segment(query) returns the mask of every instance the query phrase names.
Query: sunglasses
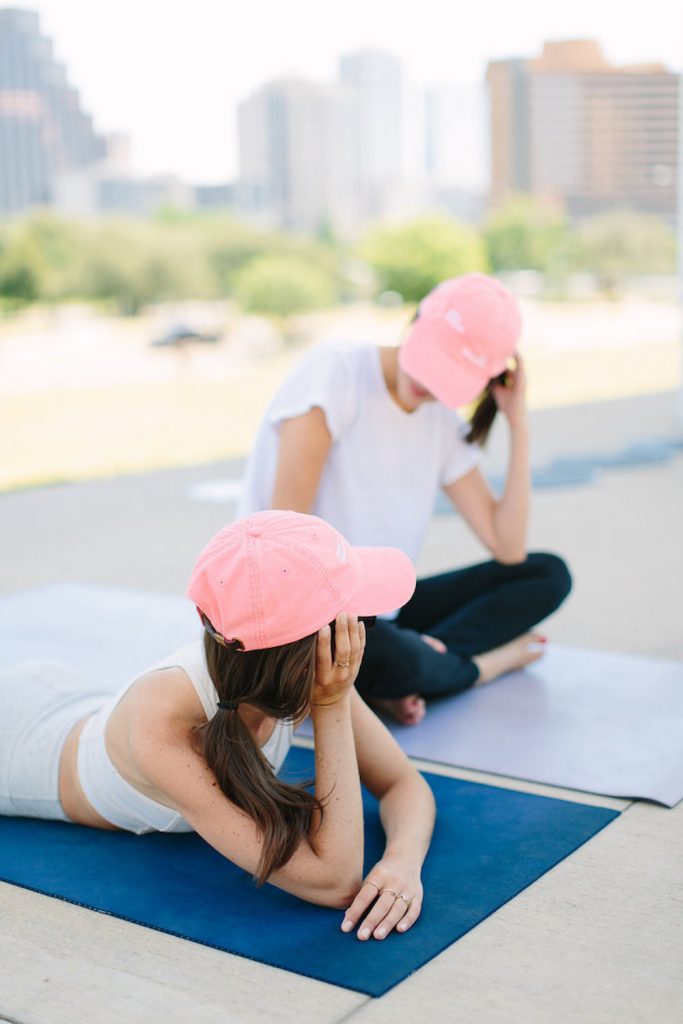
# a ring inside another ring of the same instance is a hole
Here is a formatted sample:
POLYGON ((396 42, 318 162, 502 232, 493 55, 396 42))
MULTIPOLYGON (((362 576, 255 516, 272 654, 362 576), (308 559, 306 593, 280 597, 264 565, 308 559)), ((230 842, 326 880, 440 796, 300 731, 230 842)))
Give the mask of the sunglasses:
MULTIPOLYGON (((358 616, 358 621, 363 623, 366 629, 370 629, 374 627, 378 618, 376 616, 358 616)), ((332 660, 334 660, 335 654, 335 620, 329 624, 331 629, 331 654, 332 660)))

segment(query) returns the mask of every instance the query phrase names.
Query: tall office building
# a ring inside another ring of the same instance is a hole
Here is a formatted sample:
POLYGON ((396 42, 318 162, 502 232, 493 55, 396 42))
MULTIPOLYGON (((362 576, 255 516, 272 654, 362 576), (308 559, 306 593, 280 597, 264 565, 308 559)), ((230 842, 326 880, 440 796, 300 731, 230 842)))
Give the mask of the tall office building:
POLYGON ((394 56, 379 50, 368 49, 349 54, 341 58, 339 66, 340 80, 346 88, 350 105, 351 125, 348 143, 355 201, 359 216, 363 219, 380 216, 392 206, 395 190, 400 187, 403 177, 403 79, 401 61, 394 56))
POLYGON ((580 218, 614 207, 626 207, 674 221, 676 213, 678 122, 678 76, 658 64, 617 67, 606 61, 598 42, 588 40, 546 43, 540 57, 530 60, 517 59, 492 62, 486 71, 491 101, 491 199, 495 204, 514 192, 525 192, 563 202, 571 216, 580 218))
POLYGON ((82 109, 77 91, 69 85, 63 65, 54 58, 51 41, 41 34, 38 15, 30 11, 3 7, 0 11, 0 214, 14 214, 35 205, 48 204, 53 200, 58 175, 64 171, 93 164, 105 155, 105 143, 94 131, 91 119, 82 109))
POLYGON ((327 223, 344 231, 350 214, 350 180, 348 148, 345 144, 349 128, 349 107, 344 91, 335 86, 294 79, 282 79, 267 83, 240 104, 238 114, 240 174, 238 188, 238 204, 246 211, 273 225, 304 231, 315 231, 327 223))
POLYGON ((378 217, 393 208, 402 179, 403 109, 401 64, 395 57, 379 51, 367 50, 345 56, 340 61, 338 83, 325 84, 286 78, 267 83, 239 104, 238 117, 240 167, 237 203, 247 212, 284 227, 311 232, 327 222, 342 233, 354 233, 366 220, 378 217))

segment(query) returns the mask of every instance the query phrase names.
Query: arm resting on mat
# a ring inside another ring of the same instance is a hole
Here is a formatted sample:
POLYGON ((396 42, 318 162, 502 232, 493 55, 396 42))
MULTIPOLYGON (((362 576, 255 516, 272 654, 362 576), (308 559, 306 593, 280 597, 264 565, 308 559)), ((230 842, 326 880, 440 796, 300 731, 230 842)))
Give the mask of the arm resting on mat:
MULTIPOLYGON (((312 714, 316 743, 316 767, 315 794, 325 807, 322 816, 314 811, 308 835, 298 846, 287 863, 272 873, 267 881, 307 901, 340 908, 347 906, 357 891, 362 877, 363 853, 363 821, 359 774, 351 717, 351 693, 364 648, 364 625, 344 615, 336 618, 336 661, 332 663, 329 625, 319 632, 312 714)), ((159 715, 158 706, 152 706, 150 715, 139 715, 131 742, 136 766, 154 797, 175 808, 210 845, 237 865, 254 874, 260 859, 264 839, 252 818, 227 798, 218 786, 215 775, 188 736, 187 721, 159 715)))
POLYGON ((343 928, 348 931, 359 925, 359 938, 368 938, 371 934, 380 939, 395 927, 404 932, 416 921, 421 911, 423 891, 421 880, 421 869, 430 844, 435 818, 435 802, 430 788, 377 717, 354 691, 352 716, 357 755, 363 784, 380 800, 380 814, 387 840, 383 857, 370 871, 346 913, 343 928), (407 903, 394 893, 401 894, 412 902, 407 903), (387 896, 377 895, 383 889, 387 890, 387 896))

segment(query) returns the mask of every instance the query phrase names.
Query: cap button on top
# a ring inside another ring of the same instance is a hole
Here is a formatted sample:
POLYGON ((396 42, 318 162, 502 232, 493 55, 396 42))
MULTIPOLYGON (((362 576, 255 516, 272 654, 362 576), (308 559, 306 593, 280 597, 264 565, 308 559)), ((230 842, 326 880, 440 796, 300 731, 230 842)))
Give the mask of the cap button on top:
POLYGON ((262 529, 257 526, 252 526, 247 531, 248 536, 255 537, 260 537, 262 534, 262 529))

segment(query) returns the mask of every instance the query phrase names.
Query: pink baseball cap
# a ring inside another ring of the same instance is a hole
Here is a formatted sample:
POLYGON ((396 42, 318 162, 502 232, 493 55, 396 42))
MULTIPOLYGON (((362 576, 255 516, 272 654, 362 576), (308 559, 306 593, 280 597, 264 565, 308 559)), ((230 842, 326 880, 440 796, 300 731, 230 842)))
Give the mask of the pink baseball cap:
POLYGON ((312 635, 342 612, 367 616, 389 612, 404 604, 414 592, 416 579, 413 564, 404 552, 390 547, 352 547, 331 525, 314 516, 289 511, 271 510, 255 514, 231 524, 217 533, 198 556, 186 593, 222 637, 228 641, 239 640, 245 650, 272 648, 312 635))
POLYGON ((517 347, 521 331, 521 315, 516 300, 509 291, 493 278, 477 272, 443 281, 420 302, 419 314, 399 352, 399 362, 402 370, 449 408, 457 408, 473 400, 491 379, 502 373, 517 347))

